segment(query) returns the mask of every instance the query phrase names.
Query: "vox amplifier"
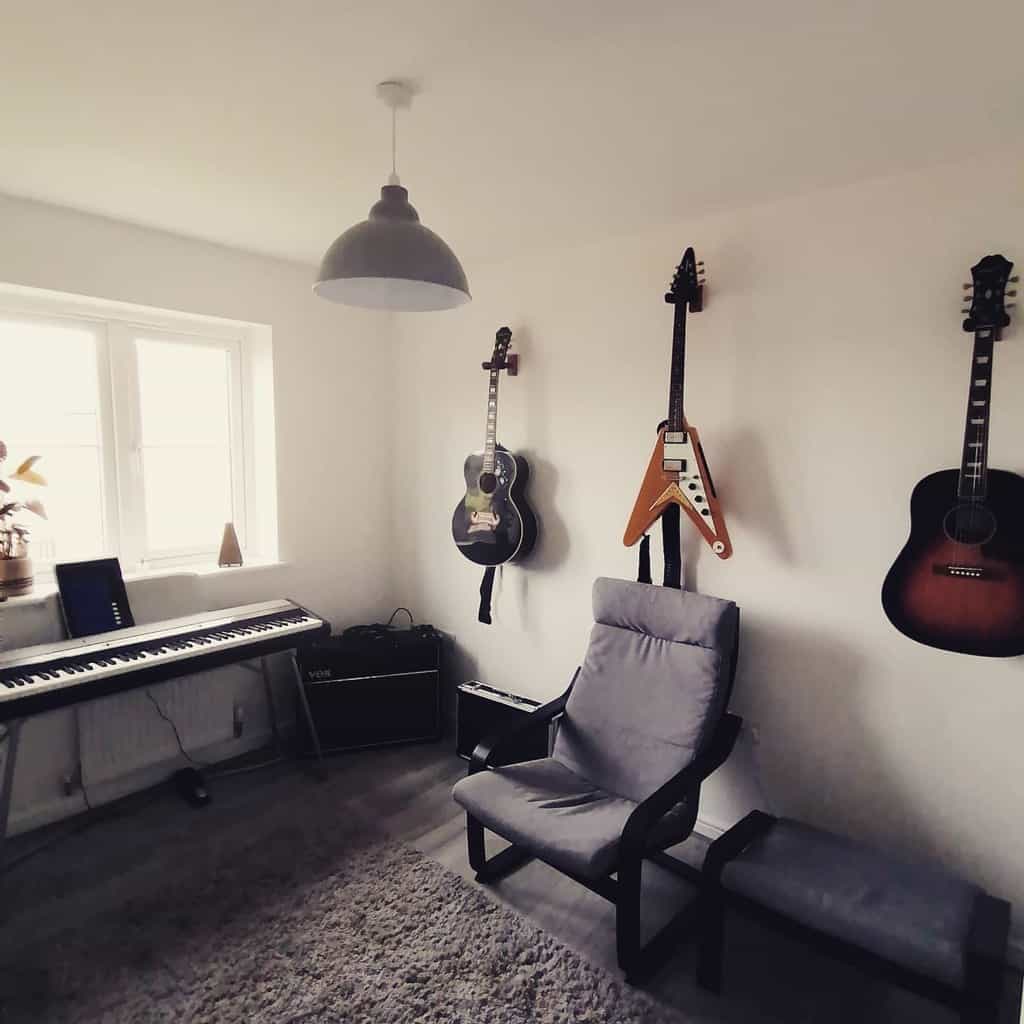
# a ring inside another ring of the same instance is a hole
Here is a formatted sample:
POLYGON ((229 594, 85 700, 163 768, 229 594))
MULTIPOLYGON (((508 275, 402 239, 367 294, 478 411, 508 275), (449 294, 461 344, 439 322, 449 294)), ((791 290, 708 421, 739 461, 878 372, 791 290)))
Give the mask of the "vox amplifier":
MULTIPOLYGON (((436 740, 441 736, 440 673, 443 635, 427 625, 409 629, 369 626, 352 628, 341 634, 299 650, 299 665, 311 712, 324 751, 340 751, 390 744, 436 740)), ((307 752, 311 745, 302 714, 298 715, 300 744, 307 752)))

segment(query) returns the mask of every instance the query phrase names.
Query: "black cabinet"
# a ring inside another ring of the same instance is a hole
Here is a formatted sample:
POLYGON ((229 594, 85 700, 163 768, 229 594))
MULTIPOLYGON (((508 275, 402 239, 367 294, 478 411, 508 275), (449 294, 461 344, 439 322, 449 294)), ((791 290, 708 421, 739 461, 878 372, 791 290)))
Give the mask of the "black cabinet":
MULTIPOLYGON (((324 752, 437 739, 441 736, 440 690, 441 635, 426 627, 411 630, 374 630, 359 628, 300 650, 299 665, 310 708, 324 752)), ((298 716, 300 746, 308 751, 311 745, 302 714, 298 716)))

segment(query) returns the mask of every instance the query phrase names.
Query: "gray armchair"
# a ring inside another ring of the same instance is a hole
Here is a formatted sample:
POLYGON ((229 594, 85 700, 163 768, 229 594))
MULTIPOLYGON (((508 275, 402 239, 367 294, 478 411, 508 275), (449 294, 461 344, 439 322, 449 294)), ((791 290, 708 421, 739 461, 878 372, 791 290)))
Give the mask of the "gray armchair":
POLYGON ((663 851, 689 836, 696 820, 701 782, 728 758, 741 726, 740 718, 726 713, 736 668, 739 611, 733 602, 667 588, 602 578, 593 587, 594 626, 584 661, 564 694, 530 714, 511 732, 482 742, 472 754, 468 776, 454 787, 453 798, 466 809, 469 859, 479 882, 494 881, 536 857, 615 903, 618 960, 629 981, 637 981, 669 950, 675 937, 695 920, 695 906, 688 907, 643 948, 640 939, 640 891, 643 860, 648 859, 694 882, 699 874, 663 851), (515 764, 502 764, 502 748, 515 736, 551 721, 561 715, 551 757, 515 764), (487 861, 484 849, 484 827, 509 840, 512 845, 487 861))

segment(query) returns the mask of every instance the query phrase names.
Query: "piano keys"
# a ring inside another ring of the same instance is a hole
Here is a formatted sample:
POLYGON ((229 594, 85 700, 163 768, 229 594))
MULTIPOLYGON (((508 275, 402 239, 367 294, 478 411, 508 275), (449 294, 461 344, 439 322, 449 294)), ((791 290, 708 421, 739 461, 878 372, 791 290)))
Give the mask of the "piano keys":
POLYGON ((274 600, 121 629, 72 640, 21 648, 0 655, 0 723, 18 718, 150 684, 178 676, 199 672, 289 649, 330 635, 330 623, 289 600, 274 600))

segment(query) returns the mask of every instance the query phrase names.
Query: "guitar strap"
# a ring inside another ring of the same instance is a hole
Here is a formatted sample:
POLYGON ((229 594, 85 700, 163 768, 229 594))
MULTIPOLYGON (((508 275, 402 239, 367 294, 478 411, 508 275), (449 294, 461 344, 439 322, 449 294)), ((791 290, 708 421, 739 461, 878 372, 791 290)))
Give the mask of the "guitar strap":
POLYGON ((491 624, 491 607, 493 584, 495 572, 495 566, 488 566, 485 570, 480 587, 480 602, 478 614, 478 621, 484 624, 491 624))
POLYGON ((664 564, 664 573, 663 586, 681 590, 682 561, 681 556, 680 525, 680 506, 672 501, 664 511, 661 518, 662 524, 664 564))
MULTIPOLYGON (((674 502, 669 502, 660 518, 662 530, 664 565, 663 586, 681 590, 681 578, 680 507, 674 502)), ((638 582, 652 584, 650 556, 650 536, 646 533, 641 541, 639 553, 638 582)))
POLYGON ((638 574, 637 581, 641 583, 652 584, 650 557, 650 535, 645 533, 640 543, 639 554, 638 574))

